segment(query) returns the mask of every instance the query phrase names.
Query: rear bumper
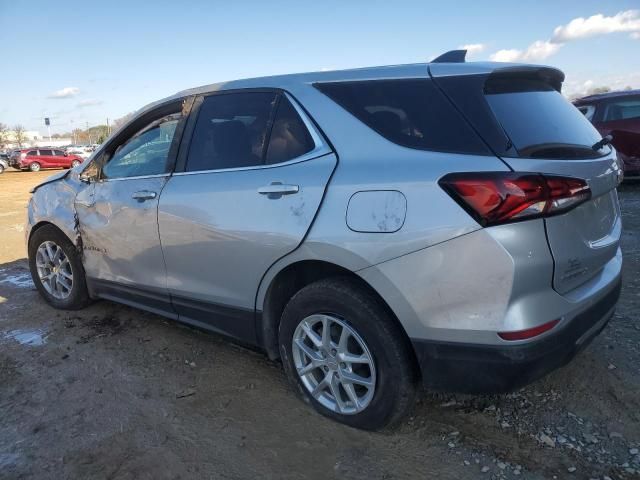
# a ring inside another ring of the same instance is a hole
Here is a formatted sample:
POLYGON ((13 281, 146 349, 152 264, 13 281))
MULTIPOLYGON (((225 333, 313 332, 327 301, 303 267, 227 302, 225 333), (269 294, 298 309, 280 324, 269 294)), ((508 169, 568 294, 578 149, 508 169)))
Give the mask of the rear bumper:
POLYGON ((588 308, 574 317, 570 322, 561 329, 537 341, 513 345, 484 345, 434 341, 416 339, 411 341, 423 375, 424 385, 429 389, 467 393, 494 393, 511 391, 529 383, 566 364, 596 336, 601 332, 613 314, 621 289, 621 280, 619 276, 612 289, 600 299, 588 308))

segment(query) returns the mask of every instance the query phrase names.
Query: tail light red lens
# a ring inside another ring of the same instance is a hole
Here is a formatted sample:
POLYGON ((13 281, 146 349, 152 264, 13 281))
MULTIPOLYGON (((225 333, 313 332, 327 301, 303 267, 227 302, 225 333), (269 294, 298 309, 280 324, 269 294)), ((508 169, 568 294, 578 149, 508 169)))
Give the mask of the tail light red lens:
POLYGON ((439 181, 441 187, 482 225, 487 226, 540 217, 550 216, 568 211, 591 198, 591 191, 585 180, 577 178, 527 173, 505 172, 482 172, 478 173, 456 173, 447 175, 439 181))
POLYGON ((529 329, 517 331, 502 332, 498 332, 498 336, 505 340, 511 341, 524 340, 533 338, 538 336, 552 329, 558 324, 560 320, 558 319, 529 329))

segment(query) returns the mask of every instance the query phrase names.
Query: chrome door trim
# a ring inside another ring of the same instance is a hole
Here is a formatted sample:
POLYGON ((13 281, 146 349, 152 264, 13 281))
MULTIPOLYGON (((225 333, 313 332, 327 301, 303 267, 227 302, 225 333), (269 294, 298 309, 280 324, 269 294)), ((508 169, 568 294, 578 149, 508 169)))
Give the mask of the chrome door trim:
POLYGON ((258 170, 276 168, 293 164, 299 163, 317 158, 323 157, 332 153, 330 150, 325 152, 318 152, 313 150, 308 153, 285 162, 268 165, 259 165, 247 167, 242 167, 219 169, 202 170, 187 172, 176 172, 171 176, 180 176, 204 174, 230 172, 241 171, 258 170))
POLYGON ((105 178, 97 180, 95 183, 103 183, 117 181, 142 179, 157 178, 168 177, 172 175, 169 173, 164 173, 162 174, 148 175, 128 177, 110 178, 105 178))

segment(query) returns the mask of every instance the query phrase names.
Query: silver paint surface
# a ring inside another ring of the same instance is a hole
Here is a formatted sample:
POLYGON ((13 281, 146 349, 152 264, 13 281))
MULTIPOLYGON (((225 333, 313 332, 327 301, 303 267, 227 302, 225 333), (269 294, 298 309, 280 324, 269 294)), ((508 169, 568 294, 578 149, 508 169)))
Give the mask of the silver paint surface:
MULTIPOLYGON (((502 343, 495 331, 525 329, 557 318, 566 323, 612 289, 621 272, 618 211, 615 189, 616 166, 613 155, 599 160, 565 161, 514 159, 421 151, 400 147, 378 135, 313 87, 313 82, 427 77, 427 64, 418 64, 240 80, 194 88, 142 108, 131 121, 167 102, 190 95, 245 88, 281 88, 298 101, 328 139, 335 154, 326 150, 288 164, 89 184, 78 181, 78 175, 90 162, 62 178, 37 188, 28 207, 27 239, 33 226, 44 221, 56 224, 83 252, 87 275, 228 306, 262 310, 269 285, 282 269, 304 260, 322 260, 353 271, 374 288, 391 308, 411 338, 494 344, 502 343), (594 199, 565 215, 483 229, 438 186, 438 179, 450 172, 509 171, 506 161, 515 171, 551 173, 587 178, 594 199), (276 182, 300 187, 298 193, 272 198, 257 191, 276 182), (567 279, 561 277, 571 265, 588 267, 587 273, 567 279), (141 202, 130 198, 139 189, 157 192, 156 198, 141 202), (368 191, 400 192, 389 198, 357 198, 368 191), (404 214, 399 195, 405 199, 404 214)), ((480 74, 511 65, 487 63, 451 65, 441 64, 431 66, 433 75, 480 74)), ((106 146, 94 153, 96 159, 106 146)))

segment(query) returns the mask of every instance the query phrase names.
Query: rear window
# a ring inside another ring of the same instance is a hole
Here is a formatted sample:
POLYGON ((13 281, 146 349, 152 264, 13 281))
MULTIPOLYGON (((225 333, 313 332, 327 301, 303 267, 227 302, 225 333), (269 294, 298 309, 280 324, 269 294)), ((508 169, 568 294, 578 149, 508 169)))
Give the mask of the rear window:
POLYGON ((415 149, 485 155, 489 153, 485 145, 452 105, 429 79, 402 79, 400 80, 384 80, 326 83, 315 84, 317 88, 368 126, 387 139, 399 145, 415 149))
POLYGON ((514 78, 507 76, 498 76, 487 80, 484 90, 485 97, 494 115, 515 147, 516 153, 511 148, 506 156, 553 159, 592 158, 598 157, 611 152, 608 146, 595 152, 591 147, 602 138, 584 115, 563 97, 561 93, 544 81, 536 79, 514 78))
POLYGON ((635 99, 623 99, 612 101, 605 106, 603 117, 603 122, 633 119, 640 118, 640 98, 635 99))

